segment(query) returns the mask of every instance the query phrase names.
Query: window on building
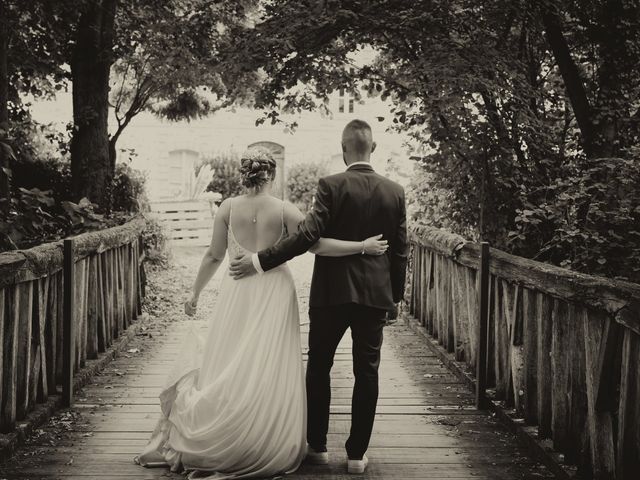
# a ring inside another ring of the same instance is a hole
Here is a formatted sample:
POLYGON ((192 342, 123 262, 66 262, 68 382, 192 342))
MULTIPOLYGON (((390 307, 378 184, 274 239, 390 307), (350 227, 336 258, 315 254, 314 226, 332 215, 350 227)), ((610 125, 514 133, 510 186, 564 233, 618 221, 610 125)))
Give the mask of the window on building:
POLYGON ((354 111, 354 100, 355 99, 351 98, 349 100, 349 105, 348 109, 349 113, 353 113, 354 111))

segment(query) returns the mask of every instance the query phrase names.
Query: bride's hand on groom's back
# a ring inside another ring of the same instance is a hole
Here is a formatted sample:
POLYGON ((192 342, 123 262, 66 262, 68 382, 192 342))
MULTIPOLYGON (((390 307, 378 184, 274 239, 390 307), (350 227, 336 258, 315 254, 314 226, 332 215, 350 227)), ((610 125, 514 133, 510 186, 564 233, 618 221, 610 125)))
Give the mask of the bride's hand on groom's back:
POLYGON ((368 238, 363 242, 364 245, 363 249, 365 254, 370 255, 379 256, 385 254, 388 248, 388 240, 382 240, 382 233, 368 238))
POLYGON ((393 308, 387 311, 386 321, 386 325, 391 325, 395 324, 398 318, 399 314, 399 310, 400 304, 394 304, 393 308))

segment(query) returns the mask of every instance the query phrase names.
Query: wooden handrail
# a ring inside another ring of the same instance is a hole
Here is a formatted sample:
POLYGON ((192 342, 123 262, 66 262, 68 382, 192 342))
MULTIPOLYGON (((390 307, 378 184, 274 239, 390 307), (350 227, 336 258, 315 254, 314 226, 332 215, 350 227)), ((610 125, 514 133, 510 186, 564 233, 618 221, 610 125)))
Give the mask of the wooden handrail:
POLYGON ((73 399, 74 373, 107 349, 141 312, 145 289, 144 255, 142 237, 145 221, 140 217, 123 225, 24 250, 0 254, 0 331, 3 335, 0 350, 4 352, 0 357, 3 376, 0 392, 0 432, 11 431, 37 403, 46 401, 49 395, 57 394, 62 386, 62 404, 69 405, 73 399))
MULTIPOLYGON (((616 321, 640 334, 640 285, 628 282, 586 274, 510 254, 495 248, 490 248, 490 271, 501 278, 550 295, 556 298, 569 301, 590 307, 604 310, 616 316, 616 321)), ((458 235, 431 227, 420 227, 409 232, 411 241, 432 251, 455 259, 457 263, 478 270, 480 265, 480 244, 467 241, 458 235)))
MULTIPOLYGON (((24 250, 18 250, 0 253, 0 288, 17 283, 45 277, 62 269, 63 265, 63 239, 24 250)), ((75 260, 77 261, 84 258, 93 253, 98 253, 130 243, 140 235, 145 225, 145 220, 141 217, 137 217, 125 224, 98 231, 84 233, 73 237, 75 241, 75 260)))
POLYGON ((640 423, 640 322, 640 285, 580 273, 516 256, 466 240, 457 235, 436 229, 423 227, 410 230, 410 239, 412 246, 410 312, 457 361, 465 361, 476 375, 478 407, 484 403, 485 384, 490 398, 515 411, 527 424, 537 425, 539 438, 551 438, 555 449, 564 454, 568 462, 589 466, 594 479, 623 480, 635 478, 640 467, 640 446, 636 428, 640 423))

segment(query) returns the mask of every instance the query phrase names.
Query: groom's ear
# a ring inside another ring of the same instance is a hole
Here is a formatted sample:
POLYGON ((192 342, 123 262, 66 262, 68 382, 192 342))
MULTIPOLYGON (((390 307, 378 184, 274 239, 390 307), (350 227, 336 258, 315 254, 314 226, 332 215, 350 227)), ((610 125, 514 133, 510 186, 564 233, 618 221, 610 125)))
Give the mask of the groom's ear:
POLYGON ((375 150, 377 146, 376 142, 374 142, 376 141, 372 142, 371 151, 372 154, 375 150))
POLYGON ((347 150, 345 145, 344 142, 341 142, 341 146, 343 154, 344 152, 345 154, 347 150))

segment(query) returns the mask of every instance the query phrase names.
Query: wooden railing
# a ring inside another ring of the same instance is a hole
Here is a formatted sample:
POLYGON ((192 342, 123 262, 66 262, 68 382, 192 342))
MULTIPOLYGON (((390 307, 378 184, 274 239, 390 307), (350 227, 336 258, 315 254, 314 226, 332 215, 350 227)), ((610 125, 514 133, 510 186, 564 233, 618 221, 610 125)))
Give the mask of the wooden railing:
POLYGON ((412 256, 410 312, 443 347, 458 360, 466 362, 480 382, 478 396, 482 400, 486 381, 488 397, 515 411, 530 425, 537 425, 539 438, 552 438, 554 450, 562 453, 567 461, 597 479, 625 480, 635 478, 640 470, 640 311, 640 285, 586 275, 519 257, 485 247, 485 262, 481 262, 482 246, 441 230, 422 228, 411 231, 412 256), (484 314, 480 310, 481 303, 487 306, 484 314))
POLYGON ((0 429, 4 432, 10 431, 37 403, 46 401, 49 396, 63 392, 64 403, 70 403, 72 396, 73 374, 85 365, 86 359, 95 359, 100 352, 104 352, 129 324, 140 314, 145 282, 141 236, 144 225, 143 219, 135 219, 124 225, 96 232, 86 233, 70 239, 47 244, 26 250, 0 254, 0 377, 0 429))

